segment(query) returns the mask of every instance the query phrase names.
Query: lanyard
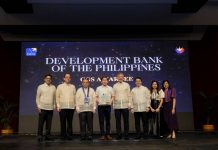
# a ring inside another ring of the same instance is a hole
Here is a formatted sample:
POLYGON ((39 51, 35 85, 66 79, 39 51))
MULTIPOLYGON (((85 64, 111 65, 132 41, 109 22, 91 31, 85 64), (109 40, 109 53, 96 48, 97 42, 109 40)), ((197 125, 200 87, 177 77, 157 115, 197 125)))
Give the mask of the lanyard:
POLYGON ((86 96, 85 91, 83 87, 82 87, 85 98, 88 98, 89 96, 89 86, 88 89, 87 94, 86 96))

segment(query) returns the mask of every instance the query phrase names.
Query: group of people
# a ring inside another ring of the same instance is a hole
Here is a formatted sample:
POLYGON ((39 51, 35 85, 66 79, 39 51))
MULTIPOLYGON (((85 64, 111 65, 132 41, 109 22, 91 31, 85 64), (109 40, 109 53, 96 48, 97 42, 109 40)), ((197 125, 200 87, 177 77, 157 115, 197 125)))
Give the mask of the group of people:
POLYGON ((176 114, 176 93, 175 89, 170 87, 169 81, 163 81, 162 88, 159 87, 158 81, 152 81, 150 89, 142 85, 142 77, 135 77, 135 87, 131 90, 129 84, 124 81, 124 73, 118 73, 116 77, 118 81, 112 87, 108 85, 109 79, 105 76, 101 77, 101 85, 95 90, 90 87, 89 79, 82 79, 82 86, 77 91, 73 84, 71 84, 71 74, 66 73, 63 79, 63 83, 57 86, 57 89, 52 83, 52 75, 47 73, 44 77, 44 83, 38 86, 36 97, 36 103, 39 114, 38 129, 38 140, 42 141, 43 139, 48 140, 50 139, 53 111, 55 109, 59 112, 61 131, 61 138, 65 140, 72 140, 73 132, 73 118, 75 110, 78 113, 79 117, 81 140, 93 140, 93 116, 97 109, 98 113, 100 130, 101 135, 100 140, 111 140, 111 111, 113 108, 116 122, 116 140, 124 139, 129 140, 129 113, 134 114, 136 135, 135 139, 146 138, 150 136, 158 137, 162 136, 163 124, 164 122, 169 132, 168 138, 176 139, 176 131, 178 128, 176 114), (122 134, 121 123, 123 117, 124 132, 122 134), (45 123, 46 125, 46 129, 45 136, 43 136, 43 128, 45 123), (143 132, 141 133, 141 122, 142 121, 143 132))

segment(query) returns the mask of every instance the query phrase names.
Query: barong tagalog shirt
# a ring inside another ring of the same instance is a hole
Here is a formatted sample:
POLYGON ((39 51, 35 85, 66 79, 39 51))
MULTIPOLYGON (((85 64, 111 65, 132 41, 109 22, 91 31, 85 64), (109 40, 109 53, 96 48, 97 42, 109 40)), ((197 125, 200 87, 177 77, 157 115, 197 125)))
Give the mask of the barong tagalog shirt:
POLYGON ((147 110, 150 106, 151 101, 150 97, 151 97, 150 91, 147 87, 143 86, 139 86, 141 87, 134 87, 131 92, 132 98, 132 108, 134 112, 143 112, 147 110))
POLYGON ((69 84, 64 83, 60 84, 57 88, 56 95, 56 100, 57 108, 60 109, 75 109, 75 99, 76 89, 74 85, 73 84, 69 84))
POLYGON ((114 84, 113 89, 114 99, 113 104, 113 108, 116 109, 123 109, 130 108, 132 104, 130 88, 129 84, 125 82, 116 82, 118 83, 114 84))
POLYGON ((109 105, 112 99, 113 93, 113 88, 111 86, 105 85, 107 86, 102 85, 98 87, 97 86, 96 93, 96 97, 97 97, 99 102, 98 105, 109 105))
POLYGON ((82 87, 78 89, 76 93, 76 109, 80 111, 78 112, 94 111, 96 108, 96 97, 94 89, 89 87, 90 88, 84 88, 82 87))
POLYGON ((49 110, 53 110, 55 107, 55 94, 56 90, 55 86, 51 84, 52 85, 49 85, 45 83, 40 85, 39 85, 37 89, 36 100, 37 107, 40 109, 49 110))

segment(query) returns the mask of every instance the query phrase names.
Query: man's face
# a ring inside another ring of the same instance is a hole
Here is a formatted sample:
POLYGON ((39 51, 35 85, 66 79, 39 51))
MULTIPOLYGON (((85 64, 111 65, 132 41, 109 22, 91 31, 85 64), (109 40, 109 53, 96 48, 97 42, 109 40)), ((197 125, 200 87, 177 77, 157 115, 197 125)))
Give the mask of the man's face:
POLYGON ((136 86, 138 86, 138 87, 142 85, 142 81, 140 79, 136 79, 135 82, 136 86))
POLYGON ((64 82, 66 83, 70 83, 71 79, 71 75, 70 74, 66 74, 64 78, 64 82))
POLYGON ((108 79, 107 78, 103 78, 101 81, 102 85, 106 86, 108 83, 108 79))
POLYGON ((86 80, 86 79, 82 81, 82 85, 84 88, 88 88, 90 83, 89 84, 89 80, 86 80))
POLYGON ((123 82, 124 80, 124 75, 123 74, 119 74, 117 75, 117 79, 119 82, 123 82))
POLYGON ((44 82, 49 85, 51 84, 52 80, 51 76, 47 76, 44 78, 44 82))

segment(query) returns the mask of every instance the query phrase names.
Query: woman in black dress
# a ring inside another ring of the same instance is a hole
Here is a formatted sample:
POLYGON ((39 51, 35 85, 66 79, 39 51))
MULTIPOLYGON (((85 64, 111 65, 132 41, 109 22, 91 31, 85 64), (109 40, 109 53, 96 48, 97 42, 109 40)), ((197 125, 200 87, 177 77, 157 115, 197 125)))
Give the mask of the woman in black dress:
POLYGON ((162 106, 164 95, 164 91, 163 93, 162 89, 159 89, 159 85, 157 81, 152 81, 151 84, 150 93, 151 91, 151 102, 150 111, 151 109, 150 115, 149 132, 150 132, 149 134, 155 137, 160 137, 160 110, 162 106))

